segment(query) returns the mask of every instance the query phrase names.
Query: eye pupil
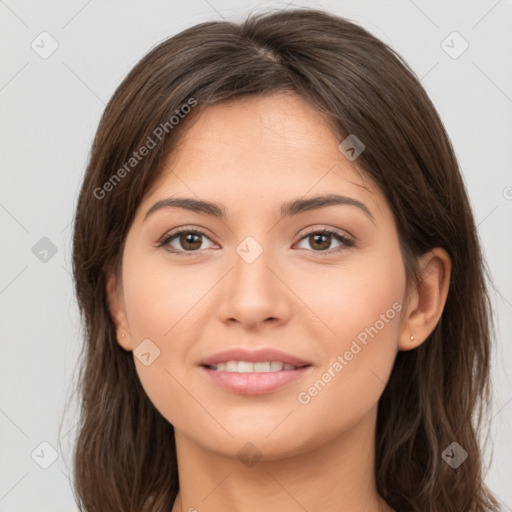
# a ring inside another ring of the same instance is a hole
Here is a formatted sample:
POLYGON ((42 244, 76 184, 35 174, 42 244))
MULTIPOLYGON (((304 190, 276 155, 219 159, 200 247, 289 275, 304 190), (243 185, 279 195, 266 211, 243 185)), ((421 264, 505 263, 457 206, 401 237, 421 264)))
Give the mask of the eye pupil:
POLYGON ((320 234, 315 234, 310 236, 310 239, 314 240, 314 243, 312 243, 312 248, 317 242, 321 245, 322 245, 321 238, 327 239, 327 245, 325 245, 325 239, 323 246, 319 247, 321 251, 322 250, 328 249, 330 245, 330 236, 332 235, 319 233, 320 234), (317 241, 320 239, 320 242, 317 241))
POLYGON ((192 250, 196 250, 200 248, 201 244, 200 235, 199 235, 192 233, 186 233, 188 234, 181 235, 180 238, 180 242, 183 248, 187 248, 192 250), (195 242, 189 240, 192 238, 196 238, 195 242), (199 244, 198 242, 199 239, 199 244), (195 246, 194 243, 196 244, 195 246))

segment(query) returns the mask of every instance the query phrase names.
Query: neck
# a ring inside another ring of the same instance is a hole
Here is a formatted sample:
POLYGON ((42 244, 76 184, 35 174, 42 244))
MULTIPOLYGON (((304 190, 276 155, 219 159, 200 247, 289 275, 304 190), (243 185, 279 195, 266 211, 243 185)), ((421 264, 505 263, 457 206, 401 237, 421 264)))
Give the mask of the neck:
POLYGON ((299 510, 321 510, 325 512, 350 512, 363 509, 367 512, 388 512, 393 511, 377 493, 374 474, 374 466, 376 407, 357 424, 341 434, 318 447, 319 440, 311 440, 316 449, 308 451, 307 446, 298 454, 272 461, 266 456, 249 468, 235 457, 225 457, 204 448, 175 430, 180 488, 172 512, 223 512, 227 510, 234 512, 259 512, 263 510, 271 512, 295 512, 299 510))

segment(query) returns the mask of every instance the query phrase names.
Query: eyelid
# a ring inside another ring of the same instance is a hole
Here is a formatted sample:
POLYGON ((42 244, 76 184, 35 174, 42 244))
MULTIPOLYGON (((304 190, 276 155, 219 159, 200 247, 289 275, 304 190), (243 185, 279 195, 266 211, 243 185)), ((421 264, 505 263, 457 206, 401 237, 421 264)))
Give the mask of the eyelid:
POLYGON ((300 240, 302 240, 304 237, 314 233, 323 233, 321 232, 331 233, 350 240, 355 242, 355 238, 352 234, 347 231, 325 225, 318 224, 311 227, 305 228, 306 232, 302 233, 300 240))

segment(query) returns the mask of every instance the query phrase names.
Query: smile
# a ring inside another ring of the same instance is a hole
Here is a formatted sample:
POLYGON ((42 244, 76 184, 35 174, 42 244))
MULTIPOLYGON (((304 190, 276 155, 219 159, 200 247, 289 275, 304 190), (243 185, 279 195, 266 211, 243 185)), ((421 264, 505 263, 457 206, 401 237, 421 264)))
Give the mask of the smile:
POLYGON ((223 363, 219 363, 215 365, 209 365, 208 368, 215 371, 222 371, 234 373, 253 373, 276 372, 294 370, 300 367, 278 361, 255 362, 245 361, 237 361, 234 360, 223 363))

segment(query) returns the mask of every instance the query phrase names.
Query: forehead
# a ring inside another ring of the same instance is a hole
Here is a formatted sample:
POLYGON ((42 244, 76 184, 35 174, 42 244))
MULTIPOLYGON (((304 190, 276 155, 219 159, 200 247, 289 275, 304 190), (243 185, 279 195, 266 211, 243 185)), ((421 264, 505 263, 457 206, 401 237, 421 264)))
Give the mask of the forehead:
POLYGON ((311 106, 299 96, 287 93, 261 97, 242 98, 203 108, 183 132, 178 146, 164 164, 162 173, 146 196, 144 204, 172 194, 185 193, 203 198, 213 198, 226 204, 234 200, 252 206, 264 198, 272 198, 284 202, 285 198, 333 192, 348 193, 353 197, 374 202, 379 200, 377 188, 368 176, 342 154, 338 147, 341 141, 331 120, 311 106))
MULTIPOLYGON (((334 133, 333 126, 328 117, 320 113, 299 96, 289 93, 281 93, 263 97, 251 97, 238 99, 204 108, 198 118, 184 134, 180 146, 185 146, 183 153, 193 148, 199 151, 193 158, 207 159, 213 155, 225 161, 240 157, 250 158, 256 154, 263 154, 285 165, 287 161, 295 164, 304 157, 309 159, 318 158, 339 157, 337 147, 339 143, 338 138, 334 133)), ((188 155, 177 154, 181 160, 188 155)))

